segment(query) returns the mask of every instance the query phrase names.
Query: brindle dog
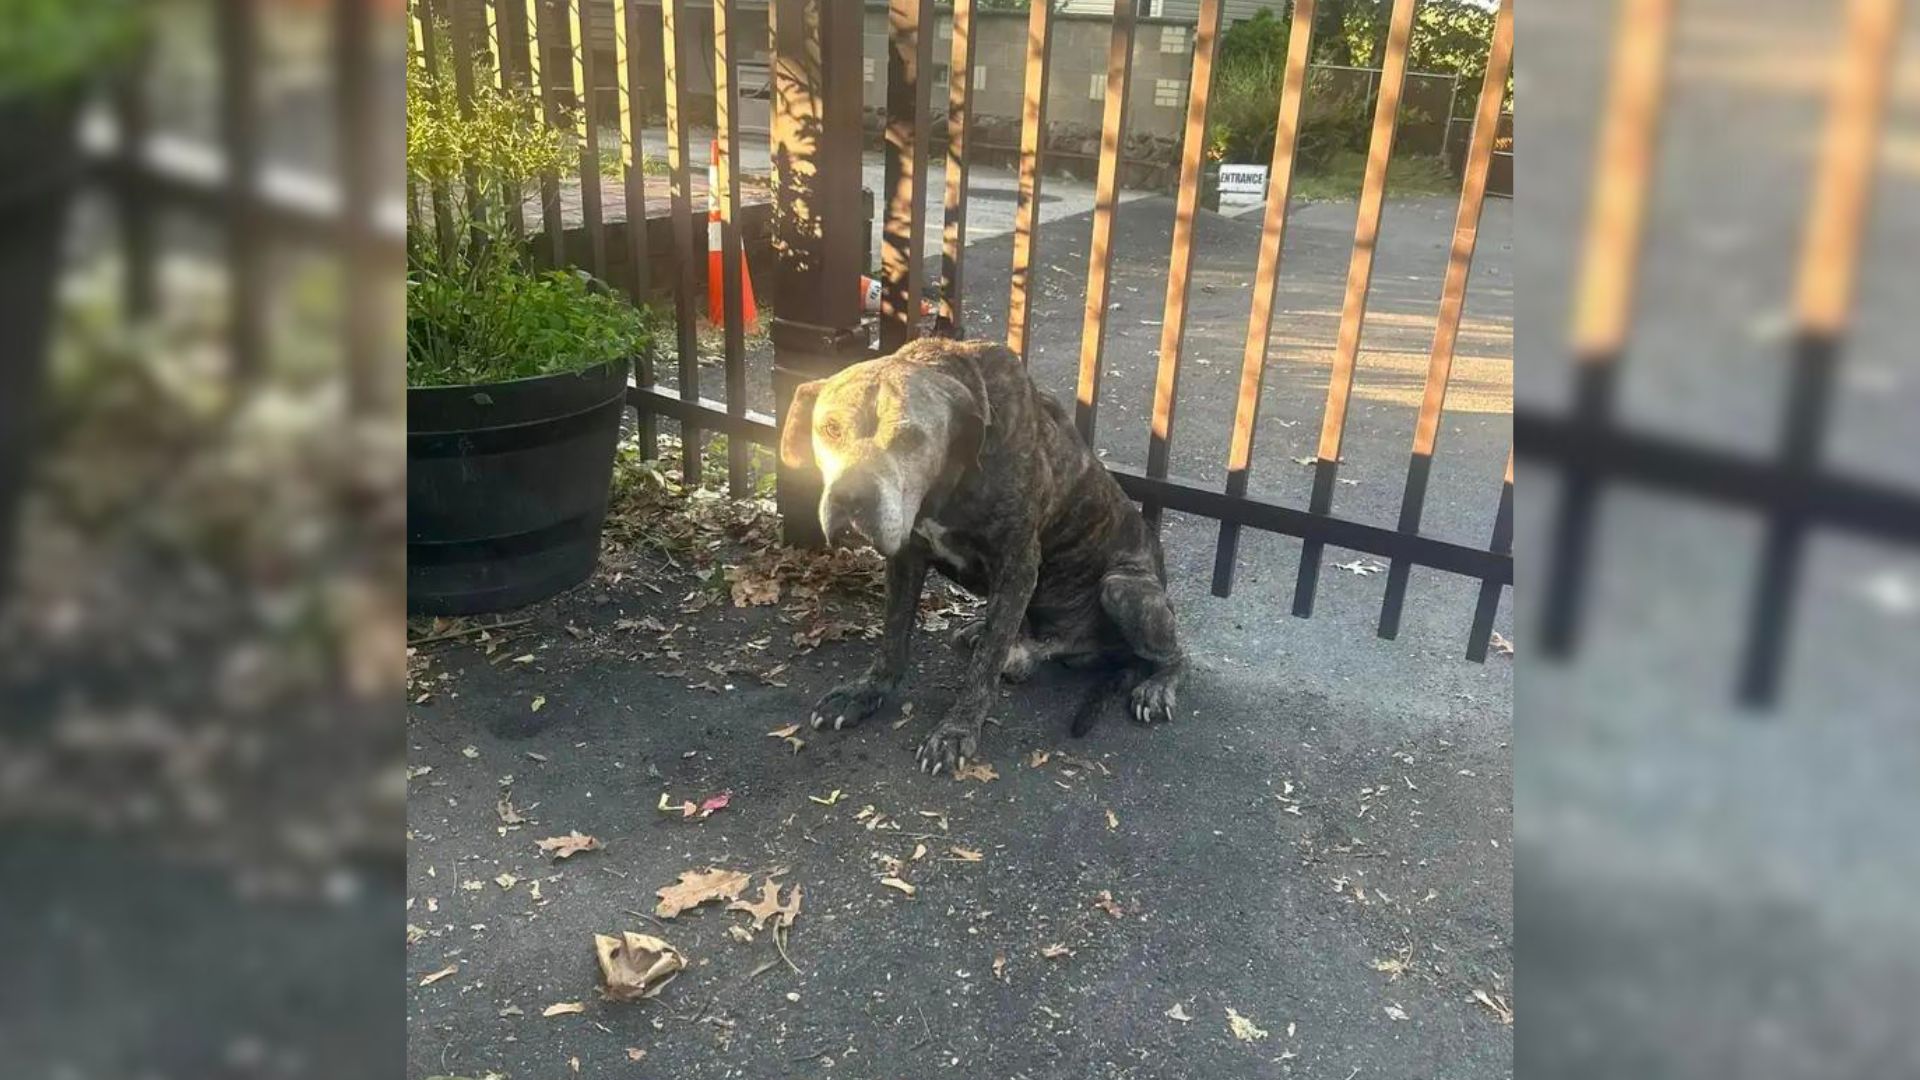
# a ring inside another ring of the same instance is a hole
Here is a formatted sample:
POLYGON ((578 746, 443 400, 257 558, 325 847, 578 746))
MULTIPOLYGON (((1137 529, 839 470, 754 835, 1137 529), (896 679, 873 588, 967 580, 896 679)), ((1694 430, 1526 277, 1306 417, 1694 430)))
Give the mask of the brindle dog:
POLYGON ((824 534, 837 546, 870 543, 887 558, 885 642, 866 674, 827 693, 812 710, 812 727, 855 725, 878 709, 903 680, 919 596, 930 564, 987 603, 983 619, 960 632, 973 651, 960 695, 917 753, 923 771, 955 770, 977 755, 981 730, 1000 677, 1018 681, 1047 659, 1123 667, 1135 718, 1148 723, 1171 720, 1185 663, 1166 591, 1162 550, 1139 512, 1083 440, 1058 402, 1035 386, 1017 357, 1000 345, 927 339, 797 388, 782 434, 781 457, 789 467, 818 466, 825 482, 818 513, 824 534))

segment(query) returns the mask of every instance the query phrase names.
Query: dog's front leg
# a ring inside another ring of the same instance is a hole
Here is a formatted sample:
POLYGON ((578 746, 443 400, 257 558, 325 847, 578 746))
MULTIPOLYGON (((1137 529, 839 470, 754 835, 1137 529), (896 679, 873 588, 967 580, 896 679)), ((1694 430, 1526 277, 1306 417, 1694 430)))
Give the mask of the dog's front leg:
POLYGON ((1023 635, 1025 615, 1035 587, 1040 560, 1038 536, 1030 536, 1023 545, 1010 552, 993 576, 980 634, 968 665, 959 697, 917 753, 921 767, 928 772, 956 771, 977 754, 981 731, 1013 644, 1023 635))
POLYGON ((927 553, 918 542, 908 544, 887 561, 884 637, 879 654, 865 674, 826 693, 816 705, 810 719, 815 730, 830 725, 836 730, 859 723, 882 706, 904 677, 908 658, 909 641, 928 568, 927 553))

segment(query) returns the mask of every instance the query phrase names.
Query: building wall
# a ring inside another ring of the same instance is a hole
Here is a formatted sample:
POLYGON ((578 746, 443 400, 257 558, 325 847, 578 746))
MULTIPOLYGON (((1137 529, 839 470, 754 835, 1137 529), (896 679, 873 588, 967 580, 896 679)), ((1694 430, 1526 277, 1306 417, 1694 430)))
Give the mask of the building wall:
MULTIPOLYGON (((1201 0, 1130 0, 1136 7, 1136 12, 1142 15, 1154 14, 1161 17, 1197 22, 1201 0)), ((1270 10, 1283 17, 1288 13, 1289 0, 1223 0, 1222 18, 1225 25, 1251 17, 1259 10, 1270 10)), ((1110 17, 1113 9, 1113 0, 1065 0, 1059 9, 1066 12, 1110 17)))
MULTIPOLYGON (((1192 60, 1192 24, 1181 20, 1143 19, 1137 23, 1128 113, 1129 132, 1178 137, 1183 119, 1192 60)), ((1046 115, 1050 124, 1074 123, 1097 127, 1102 121, 1108 47, 1111 32, 1110 5, 1102 16, 1061 13, 1054 18, 1046 115)), ((975 17, 976 46, 974 96, 974 115, 1020 117, 1023 107, 1028 17, 1022 12, 978 11, 975 17)), ((871 108, 885 108, 888 45, 886 5, 868 3, 864 42, 864 103, 871 108)), ((933 94, 936 112, 944 108, 951 43, 950 15, 944 9, 937 12, 933 94)))

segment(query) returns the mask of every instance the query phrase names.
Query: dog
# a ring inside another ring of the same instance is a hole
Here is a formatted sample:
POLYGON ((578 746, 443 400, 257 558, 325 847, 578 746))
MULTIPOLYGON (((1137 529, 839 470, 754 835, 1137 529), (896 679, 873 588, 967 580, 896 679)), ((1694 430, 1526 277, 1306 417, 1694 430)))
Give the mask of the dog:
MULTIPOLYGON (((1171 721, 1187 659, 1178 642, 1159 540, 1052 396, 1038 389, 1012 351, 990 343, 921 339, 886 357, 854 364, 831 377, 797 386, 781 434, 781 459, 790 468, 818 468, 824 483, 817 513, 823 533, 833 546, 871 545, 886 557, 885 637, 879 655, 862 676, 828 691, 812 709, 811 725, 844 728, 871 716, 898 690, 905 672, 918 602, 930 567, 987 601, 983 617, 958 635, 973 650, 958 698, 917 751, 923 772, 957 771, 978 754, 982 728, 1000 679, 1021 680, 1047 659, 1084 665, 1106 663, 1123 674, 1116 689, 1130 694, 1132 716, 1144 723, 1171 721)), ((1084 709, 1073 733, 1089 728, 1094 709, 1084 709)))

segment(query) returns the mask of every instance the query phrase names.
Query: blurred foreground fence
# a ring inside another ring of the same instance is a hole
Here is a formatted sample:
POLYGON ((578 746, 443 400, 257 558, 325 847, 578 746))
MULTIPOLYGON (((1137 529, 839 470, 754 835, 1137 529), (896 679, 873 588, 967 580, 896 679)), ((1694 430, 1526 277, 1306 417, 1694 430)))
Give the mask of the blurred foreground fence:
POLYGON ((404 205, 381 191, 377 147, 392 124, 378 113, 392 104, 380 98, 377 76, 393 50, 380 48, 375 34, 394 27, 391 0, 334 0, 320 7, 328 14, 328 79, 334 98, 322 112, 331 120, 334 154, 329 170, 269 161, 265 151, 267 131, 262 81, 265 48, 262 5, 252 0, 207 0, 215 28, 217 122, 213 141, 155 128, 145 54, 119 82, 110 108, 87 116, 82 140, 119 207, 124 245, 126 308, 136 320, 153 315, 159 305, 157 224, 164 214, 182 213, 221 227, 229 292, 228 350, 236 378, 256 379, 268 365, 268 318, 272 307, 266 261, 277 244, 295 243, 328 251, 342 262, 343 297, 340 325, 350 402, 360 414, 396 411, 400 381, 392 365, 386 315, 404 258, 404 205))
POLYGON ((1621 5, 1574 308, 1571 345, 1578 363, 1572 408, 1561 415, 1523 409, 1514 417, 1518 453, 1548 462, 1565 478, 1554 516, 1543 609, 1542 652, 1566 658, 1577 648, 1601 495, 1612 484, 1633 485, 1748 510, 1765 518, 1766 532, 1751 602, 1752 617, 1738 673, 1738 696, 1751 705, 1776 700, 1809 536, 1816 530, 1836 530, 1920 546, 1920 490, 1836 473, 1821 463, 1840 355, 1849 325, 1903 0, 1850 0, 1847 13, 1804 229, 1793 303, 1796 328, 1790 349, 1791 374, 1774 458, 1759 459, 1625 427, 1613 415, 1617 383, 1631 336, 1636 275, 1655 170, 1656 144, 1676 4, 1671 0, 1627 0, 1621 5))

